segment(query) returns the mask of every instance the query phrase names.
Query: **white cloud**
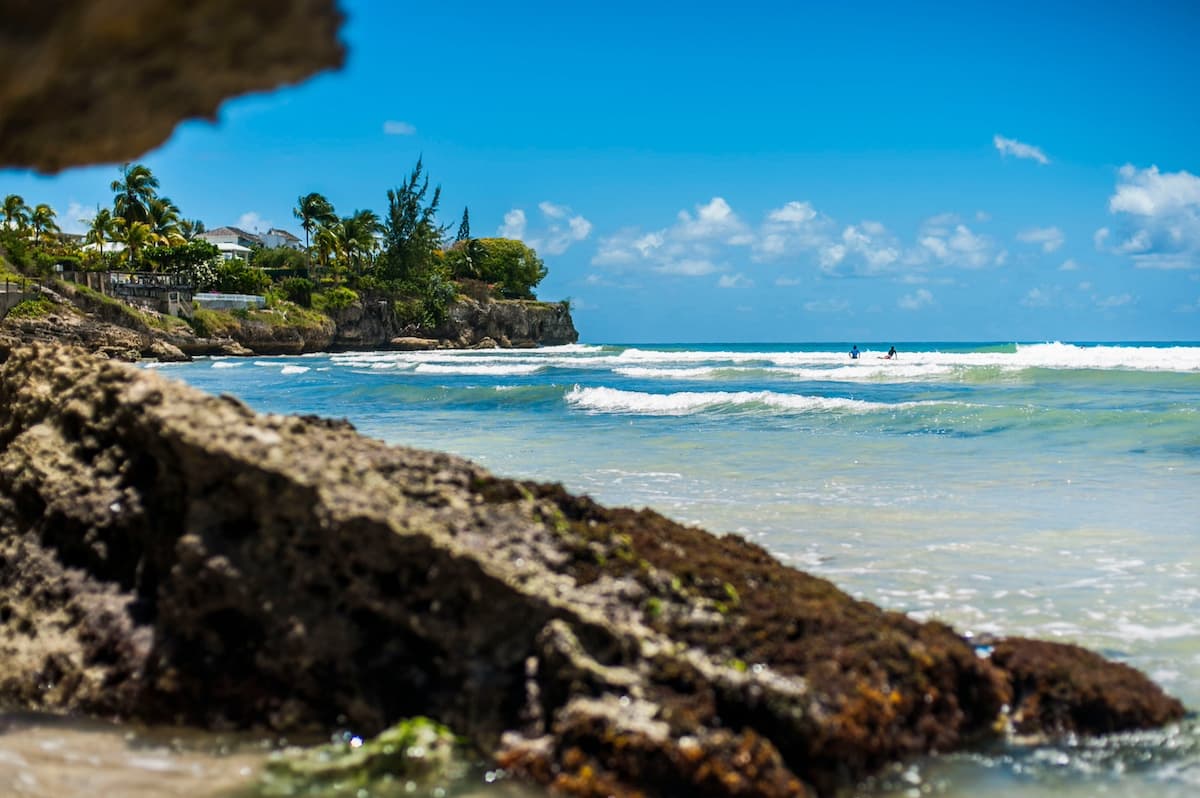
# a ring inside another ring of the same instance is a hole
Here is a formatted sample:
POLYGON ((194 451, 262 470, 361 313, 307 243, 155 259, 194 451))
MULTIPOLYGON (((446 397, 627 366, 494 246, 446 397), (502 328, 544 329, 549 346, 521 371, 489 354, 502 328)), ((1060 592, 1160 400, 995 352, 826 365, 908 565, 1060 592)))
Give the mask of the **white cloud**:
POLYGON ((1052 253, 1063 245, 1065 237, 1061 230, 1055 226, 1044 228, 1033 228, 1019 232, 1017 237, 1021 242, 1039 245, 1045 253, 1052 253))
POLYGON ((70 201, 66 212, 56 219, 59 226, 64 233, 77 234, 85 234, 89 228, 91 220, 95 217, 96 208, 86 208, 78 202, 70 201))
POLYGON ((746 277, 743 273, 740 272, 732 275, 726 274, 720 276, 717 285, 721 288, 732 288, 745 287, 743 288, 753 287, 754 281, 746 277))
POLYGON ((504 216, 502 225, 497 232, 500 237, 521 240, 525 240, 527 221, 525 213, 523 209, 515 208, 507 212, 504 216))
POLYGON ((780 276, 775 279, 774 284, 780 287, 788 287, 800 285, 802 281, 797 278, 785 276, 780 276))
POLYGON ((722 197, 715 197, 706 204, 696 206, 696 215, 692 216, 687 210, 681 210, 678 214, 677 235, 684 239, 706 239, 736 236, 745 232, 745 226, 722 197))
POLYGON ((538 204, 539 208, 546 217, 557 219, 565 218, 569 212, 567 208, 547 201, 543 201, 538 204))
POLYGON ((383 123, 383 132, 388 135, 410 136, 416 134, 416 128, 411 124, 407 122, 395 120, 388 120, 383 123))
POLYGON ((1109 210, 1114 213, 1124 212, 1144 216, 1159 216, 1182 210, 1193 210, 1200 205, 1200 178, 1185 171, 1162 174, 1155 165, 1141 171, 1127 163, 1119 171, 1121 180, 1109 202, 1109 210))
POLYGON ((1110 296, 1096 301, 1097 308, 1105 309, 1111 309, 1123 306, 1132 303, 1134 298, 1128 292, 1123 294, 1110 296))
POLYGON ((898 300, 898 305, 901 309, 914 311, 931 306, 934 302, 934 298, 930 290, 923 289, 917 289, 914 293, 903 296, 898 300))
POLYGON ((249 232, 265 231, 274 226, 271 221, 263 219, 259 213, 254 211, 249 211, 241 215, 237 221, 236 226, 249 232))
POLYGON ((817 214, 809 202, 790 201, 780 208, 768 212, 768 221, 786 224, 803 224, 816 218, 817 214))
POLYGON ((1106 226, 1097 231, 1095 237, 1096 247, 1120 255, 1130 255, 1136 268, 1153 269, 1200 269, 1200 178, 1185 171, 1164 174, 1154 165, 1142 170, 1128 164, 1119 169, 1117 184, 1109 201, 1109 210, 1116 218, 1117 231, 1110 246, 1110 231, 1106 226))
POLYGON ((1060 271, 1074 271, 1080 269, 1080 265, 1073 259, 1066 259, 1059 268, 1060 271))
MULTIPOLYGON (((505 214, 503 223, 498 232, 501 237, 521 240, 543 255, 561 255, 574 244, 587 238, 592 230, 592 223, 581 215, 573 214, 569 207, 544 200, 537 205, 542 217, 542 225, 536 230, 530 231, 529 221, 523 208, 513 208, 505 214)), ((601 250, 592 258, 595 264, 616 264, 632 262, 632 255, 620 248, 604 246, 602 241, 601 250)))
POLYGON ((711 261, 700 259, 681 259, 666 262, 655 267, 655 271, 666 274, 685 276, 703 276, 714 272, 718 269, 711 261))
POLYGON ((1050 294, 1038 288, 1031 288, 1020 301, 1020 304, 1026 307, 1033 308, 1050 306, 1052 303, 1050 294))
POLYGON ((994 147, 1004 156, 1010 155, 1017 158, 1034 160, 1043 165, 1048 165, 1050 161, 1041 149, 1035 146, 996 134, 993 138, 994 147))
POLYGON ((872 221, 864 221, 857 226, 853 225, 847 226, 842 233, 842 249, 828 254, 858 254, 866 265, 865 273, 876 274, 882 272, 899 259, 901 254, 897 246, 895 246, 883 225, 872 221))
POLYGON ((919 249, 908 259, 915 263, 923 263, 931 258, 943 265, 974 269, 984 268, 989 265, 1002 265, 1007 256, 1007 252, 994 253, 994 245, 988 236, 974 233, 968 226, 944 214, 927 220, 918 239, 919 249))
POLYGON ((851 306, 848 301, 840 299, 830 298, 831 299, 807 301, 803 304, 803 308, 806 312, 815 313, 838 313, 843 312, 851 306))

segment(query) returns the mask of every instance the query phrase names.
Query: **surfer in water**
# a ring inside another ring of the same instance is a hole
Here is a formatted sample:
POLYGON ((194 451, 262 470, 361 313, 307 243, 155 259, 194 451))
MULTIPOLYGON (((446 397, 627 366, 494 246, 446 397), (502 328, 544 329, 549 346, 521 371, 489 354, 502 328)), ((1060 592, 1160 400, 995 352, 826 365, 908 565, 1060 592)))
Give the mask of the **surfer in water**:
POLYGON ((890 346, 888 353, 881 359, 895 359, 897 356, 897 352, 894 346, 890 346))
POLYGON ((853 345, 853 346, 849 353, 849 357, 852 359, 858 359, 860 355, 857 345, 853 345))

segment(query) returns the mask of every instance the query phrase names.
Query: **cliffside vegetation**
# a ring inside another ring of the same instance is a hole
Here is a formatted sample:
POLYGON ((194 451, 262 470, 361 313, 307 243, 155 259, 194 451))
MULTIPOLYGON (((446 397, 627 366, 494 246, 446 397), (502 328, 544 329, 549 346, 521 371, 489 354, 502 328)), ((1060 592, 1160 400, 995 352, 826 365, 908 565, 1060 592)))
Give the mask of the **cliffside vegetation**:
MULTIPOLYGON (((250 239, 246 252, 224 253, 202 236, 207 231, 203 221, 186 218, 178 206, 161 192, 158 178, 143 164, 124 164, 110 185, 113 195, 112 207, 96 209, 83 236, 62 233, 55 210, 46 204, 31 205, 14 193, 4 197, 0 227, 0 252, 20 275, 50 278, 57 272, 132 271, 179 275, 196 290, 261 295, 275 313, 266 313, 264 321, 315 325, 308 312, 334 317, 356 304, 387 303, 399 325, 428 330, 446 322, 449 307, 457 299, 535 299, 534 290, 548 272, 535 251, 518 240, 472 237, 466 208, 454 238, 448 236, 449 226, 438 222, 441 186, 432 186, 420 159, 397 187, 386 191, 387 207, 382 216, 367 208, 340 215, 329 200, 315 191, 298 197, 293 212, 304 234, 302 245, 269 247, 250 239)), ((198 335, 232 326, 227 313, 201 312, 192 316, 198 335)))

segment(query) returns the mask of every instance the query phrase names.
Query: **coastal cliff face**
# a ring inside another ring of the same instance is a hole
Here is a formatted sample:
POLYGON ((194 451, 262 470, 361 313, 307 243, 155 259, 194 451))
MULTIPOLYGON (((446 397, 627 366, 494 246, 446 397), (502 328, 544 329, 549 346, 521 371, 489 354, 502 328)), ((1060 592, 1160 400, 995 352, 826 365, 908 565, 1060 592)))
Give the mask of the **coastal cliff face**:
POLYGON ((578 338, 567 303, 550 303, 522 300, 511 300, 484 302, 463 298, 450 305, 447 321, 432 331, 436 337, 456 341, 468 346, 475 345, 488 337, 502 347, 523 347, 539 345, 560 345, 576 343, 578 338))
POLYGON ((1161 724, 1182 715, 1182 707, 1138 672, 1073 646, 1019 639, 997 640, 980 649, 940 623, 921 623, 847 596, 828 582, 784 566, 755 544, 676 524, 651 511, 608 509, 551 485, 504 480, 453 456, 392 447, 360 437, 344 423, 255 414, 230 397, 215 398, 144 371, 59 346, 0 350, 0 696, 6 706, 225 728, 376 731, 403 717, 424 714, 447 722, 510 771, 575 795, 826 795, 891 761, 921 752, 957 750, 1014 726, 1027 733, 1106 732, 1161 724))
POLYGON ((451 304, 446 322, 432 329, 407 327, 398 322, 389 304, 376 302, 356 303, 332 318, 308 312, 300 322, 289 322, 262 310, 263 318, 230 318, 231 326, 212 336, 199 336, 183 322, 141 312, 124 303, 63 285, 60 292, 46 291, 43 295, 55 302, 55 311, 38 318, 6 318, 0 321, 0 339, 12 345, 32 341, 69 343, 117 359, 132 360, 147 357, 168 361, 206 355, 292 355, 310 352, 349 350, 385 350, 402 345, 406 348, 459 348, 477 346, 524 347, 573 343, 579 340, 567 304, 514 300, 480 302, 464 297, 451 304))

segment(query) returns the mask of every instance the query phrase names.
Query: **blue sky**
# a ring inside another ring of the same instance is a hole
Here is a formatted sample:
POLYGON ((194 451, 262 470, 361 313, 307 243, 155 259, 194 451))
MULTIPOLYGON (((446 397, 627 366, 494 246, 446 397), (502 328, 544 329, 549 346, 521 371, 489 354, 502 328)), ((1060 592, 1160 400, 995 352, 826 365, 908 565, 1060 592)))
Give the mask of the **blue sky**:
MULTIPOLYGON (((604 3, 346 2, 347 67, 269 94, 231 100, 216 123, 186 122, 164 146, 143 158, 187 217, 218 225, 298 228, 290 212, 300 194, 322 191, 341 213, 386 207, 386 190, 400 184, 419 155, 443 192, 442 221, 456 225, 464 205, 470 206, 473 234, 519 236, 538 249, 551 271, 537 293, 545 299, 572 298, 582 338, 586 342, 1028 340, 1197 340, 1200 334, 1200 9, 1194 2, 1097 5, 1084 14, 1058 3, 604 3)), ((53 205, 68 230, 109 200, 115 164, 46 176, 0 171, 0 191, 53 205)))

